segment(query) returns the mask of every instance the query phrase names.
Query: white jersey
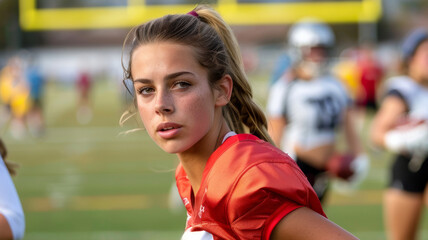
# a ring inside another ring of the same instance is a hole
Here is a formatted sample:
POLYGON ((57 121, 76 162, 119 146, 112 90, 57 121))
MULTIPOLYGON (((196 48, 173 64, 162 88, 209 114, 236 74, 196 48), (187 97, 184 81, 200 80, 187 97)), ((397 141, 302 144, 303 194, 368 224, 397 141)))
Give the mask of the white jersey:
POLYGON ((408 116, 415 119, 423 119, 428 121, 428 89, 423 87, 407 76, 398 76, 389 79, 387 83, 387 95, 392 94, 397 95, 403 99, 406 104, 409 111, 408 116))
POLYGON ((306 149, 311 149, 323 145, 329 144, 335 142, 335 131, 341 120, 345 109, 350 103, 350 99, 345 89, 337 79, 331 76, 326 75, 309 81, 299 80, 288 81, 281 79, 272 86, 269 94, 267 106, 267 112, 270 117, 285 117, 287 120, 287 126, 284 132, 281 146, 282 150, 295 157, 294 150, 294 146, 298 146, 306 149))
POLYGON ((21 205, 20 200, 12 180, 1 156, 0 157, 0 213, 5 217, 8 222, 13 234, 14 239, 19 239, 23 238, 24 233, 25 229, 25 223, 23 210, 21 205))

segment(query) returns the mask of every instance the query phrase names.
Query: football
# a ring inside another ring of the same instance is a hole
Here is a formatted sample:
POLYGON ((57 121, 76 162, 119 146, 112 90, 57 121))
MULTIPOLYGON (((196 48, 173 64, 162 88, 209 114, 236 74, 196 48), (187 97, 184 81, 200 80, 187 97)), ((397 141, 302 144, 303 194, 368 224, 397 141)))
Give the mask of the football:
POLYGON ((366 176, 370 166, 369 160, 368 156, 364 154, 360 154, 356 156, 349 153, 337 153, 332 156, 327 164, 327 172, 334 177, 335 177, 350 183, 355 186, 359 184, 366 176))
POLYGON ((396 153, 404 153, 402 152, 413 153, 424 154, 428 153, 428 122, 422 119, 408 118, 407 117, 401 119, 394 125, 392 129, 387 132, 384 139, 386 148, 396 153))
POLYGON ((350 154, 341 154, 337 153, 331 158, 330 159, 327 164, 327 170, 332 176, 346 180, 347 180, 354 174, 354 170, 352 169, 351 164, 354 160, 354 156, 350 154))

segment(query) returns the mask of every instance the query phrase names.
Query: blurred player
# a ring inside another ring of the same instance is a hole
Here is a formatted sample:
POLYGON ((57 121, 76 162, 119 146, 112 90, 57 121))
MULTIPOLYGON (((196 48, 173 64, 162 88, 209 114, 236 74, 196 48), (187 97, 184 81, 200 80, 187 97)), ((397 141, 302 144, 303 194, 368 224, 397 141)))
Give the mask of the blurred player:
POLYGON ((358 59, 357 63, 359 75, 359 87, 356 96, 357 115, 358 119, 359 130, 361 130, 364 125, 366 113, 367 109, 370 112, 375 112, 377 109, 377 91, 378 87, 383 79, 384 71, 377 58, 374 51, 373 46, 366 44, 359 47, 358 54, 358 59))
POLYGON ((351 99, 355 101, 360 83, 360 74, 357 63, 358 53, 357 49, 353 48, 347 48, 341 52, 338 61, 333 65, 332 71, 337 78, 342 81, 343 84, 346 88, 351 99))
POLYGON ((267 107, 269 119, 269 132, 274 142, 294 158, 314 188, 320 200, 323 200, 328 188, 329 179, 331 175, 355 182, 361 179, 367 168, 368 160, 362 153, 362 149, 353 125, 351 111, 351 101, 346 90, 337 79, 330 75, 328 59, 335 41, 334 34, 328 25, 315 20, 310 19, 298 22, 290 29, 288 42, 295 52, 296 59, 294 65, 270 89, 267 107), (348 146, 347 154, 337 154, 336 143, 336 131, 339 127, 344 130, 348 146))
POLYGON ((266 130, 267 122, 262 110, 254 103, 250 86, 244 72, 238 44, 231 29, 213 9, 200 5, 188 14, 167 15, 134 28, 129 34, 125 42, 130 41, 130 54, 125 73, 126 81, 132 82, 136 108, 148 134, 166 153, 175 153, 181 162, 176 171, 177 186, 188 214, 186 228, 182 240, 221 239, 311 239, 315 236, 319 239, 357 239, 350 234, 327 219, 315 193, 294 161, 287 155, 270 144, 270 139, 266 130))
POLYGON ((45 81, 37 65, 34 61, 33 55, 29 60, 29 62, 26 73, 26 77, 29 85, 32 104, 31 108, 28 114, 28 122, 29 128, 33 135, 38 137, 42 135, 44 131, 44 126, 43 103, 43 98, 45 81))
POLYGON ((92 110, 90 102, 90 96, 92 84, 91 78, 90 74, 86 71, 82 70, 79 75, 77 81, 77 88, 79 96, 78 101, 76 116, 77 120, 80 124, 88 124, 92 119, 92 110))
POLYGON ((18 139, 22 138, 26 133, 26 118, 31 106, 30 92, 25 77, 22 66, 22 60, 18 57, 12 57, 7 64, 2 70, 0 74, 0 96, 1 100, 6 107, 6 111, 2 111, 8 116, 1 116, 6 124, 10 124, 10 129, 12 136, 18 139))
POLYGON ((15 175, 15 167, 13 163, 6 161, 7 152, 4 144, 0 138, 0 239, 4 240, 11 239, 19 239, 23 238, 24 233, 25 229, 25 222, 23 210, 21 205, 20 200, 10 175, 15 175))
POLYGON ((428 108, 428 30, 418 29, 409 34, 404 41, 402 49, 404 66, 403 71, 404 75, 395 77, 388 80, 384 97, 379 110, 376 114, 372 124, 371 137, 374 143, 395 153, 394 162, 392 166, 389 187, 384 196, 385 226, 390 240, 412 240, 417 238, 417 231, 423 210, 424 198, 428 199, 428 108))
POLYGON ((269 87, 270 87, 275 84, 277 80, 279 80, 282 76, 288 72, 293 63, 292 64, 292 60, 293 62, 291 54, 289 52, 285 51, 279 57, 274 68, 274 70, 270 79, 269 83, 269 87))

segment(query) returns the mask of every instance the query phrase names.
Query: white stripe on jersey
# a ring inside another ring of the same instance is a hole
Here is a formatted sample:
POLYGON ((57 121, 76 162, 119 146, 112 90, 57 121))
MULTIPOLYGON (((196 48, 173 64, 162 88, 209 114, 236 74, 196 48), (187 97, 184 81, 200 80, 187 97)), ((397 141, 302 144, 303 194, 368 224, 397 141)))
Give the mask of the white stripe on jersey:
POLYGON ((191 231, 191 228, 190 228, 186 230, 181 239, 182 240, 213 240, 213 236, 209 233, 205 231, 191 231))

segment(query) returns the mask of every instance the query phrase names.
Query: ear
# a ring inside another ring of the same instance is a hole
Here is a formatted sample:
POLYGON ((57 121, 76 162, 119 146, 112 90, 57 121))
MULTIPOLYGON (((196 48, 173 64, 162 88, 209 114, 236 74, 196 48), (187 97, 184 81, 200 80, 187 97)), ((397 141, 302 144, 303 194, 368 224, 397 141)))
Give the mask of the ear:
POLYGON ((230 75, 226 74, 215 84, 217 84, 216 91, 217 92, 215 102, 215 106, 225 106, 230 100, 233 88, 233 81, 230 75))

